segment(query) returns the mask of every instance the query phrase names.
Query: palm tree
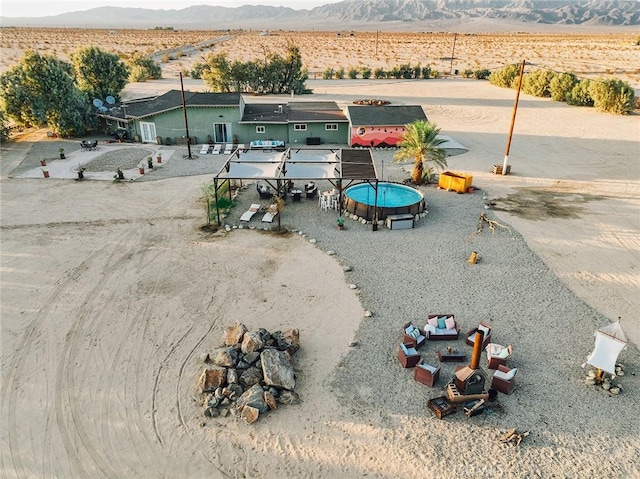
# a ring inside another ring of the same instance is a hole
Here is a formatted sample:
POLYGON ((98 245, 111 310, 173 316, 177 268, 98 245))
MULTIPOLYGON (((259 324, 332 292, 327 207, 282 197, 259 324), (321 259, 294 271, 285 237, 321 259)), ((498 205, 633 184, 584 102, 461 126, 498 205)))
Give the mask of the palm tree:
POLYGON ((412 171, 411 180, 414 184, 421 184, 423 181, 423 171, 427 162, 433 162, 437 167, 442 168, 447 166, 444 149, 439 147, 445 140, 436 136, 440 133, 440 129, 434 124, 424 120, 417 120, 413 122, 405 125, 405 131, 398 145, 400 149, 394 157, 394 162, 400 162, 412 159, 414 160, 414 166, 412 171))

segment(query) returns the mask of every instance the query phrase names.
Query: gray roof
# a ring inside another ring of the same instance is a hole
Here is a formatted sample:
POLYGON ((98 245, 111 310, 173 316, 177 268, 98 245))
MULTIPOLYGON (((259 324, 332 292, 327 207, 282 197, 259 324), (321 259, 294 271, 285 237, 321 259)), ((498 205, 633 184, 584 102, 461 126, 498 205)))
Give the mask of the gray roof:
POLYGON ((336 122, 349 122, 343 111, 332 101, 315 102, 311 101, 303 101, 301 102, 295 102, 279 104, 269 103, 246 103, 241 122, 246 123, 272 123, 283 124, 291 123, 336 122))
MULTIPOLYGON (((109 111, 99 115, 110 118, 124 119, 125 111, 127 118, 141 118, 180 108, 182 108, 182 96, 180 90, 171 90, 157 97, 118 103, 109 111)), ((186 107, 239 107, 241 98, 239 93, 205 93, 184 91, 186 107)))
POLYGON ((352 126, 402 126, 417 120, 428 120, 421 106, 417 105, 396 105, 374 106, 365 105, 363 106, 349 105, 347 108, 349 117, 351 121, 352 126))

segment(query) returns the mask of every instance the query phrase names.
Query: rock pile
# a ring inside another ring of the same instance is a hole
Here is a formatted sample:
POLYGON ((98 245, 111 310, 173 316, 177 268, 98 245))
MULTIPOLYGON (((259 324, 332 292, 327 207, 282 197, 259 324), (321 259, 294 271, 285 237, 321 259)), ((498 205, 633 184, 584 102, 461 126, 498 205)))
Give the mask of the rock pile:
POLYGON ((300 402, 298 394, 294 392, 295 376, 291 360, 293 355, 299 348, 299 329, 293 329, 271 333, 263 328, 250 332, 244 324, 237 322, 233 326, 225 328, 222 347, 211 353, 204 355, 203 360, 214 364, 206 367, 199 378, 198 387, 205 396, 203 404, 204 414, 209 417, 226 416, 230 413, 240 416, 248 423, 255 422, 259 416, 277 408, 277 404, 296 404, 300 402))
POLYGON ((615 375, 611 376, 611 379, 606 377, 600 381, 597 380, 597 375, 596 371, 592 369, 588 371, 585 380, 585 384, 598 386, 609 393, 610 395, 615 396, 622 392, 622 386, 617 382, 612 381, 617 377, 624 376, 624 365, 619 363, 615 365, 615 375))

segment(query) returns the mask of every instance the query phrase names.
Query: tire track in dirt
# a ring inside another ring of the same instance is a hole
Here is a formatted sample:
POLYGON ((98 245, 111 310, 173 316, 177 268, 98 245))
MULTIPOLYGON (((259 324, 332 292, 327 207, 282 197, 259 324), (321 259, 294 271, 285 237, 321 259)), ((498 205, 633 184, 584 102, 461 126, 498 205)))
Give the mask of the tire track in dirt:
MULTIPOLYGON (((3 404, 2 409, 4 418, 6 409, 9 450, 10 458, 18 477, 25 477, 24 464, 21 457, 17 428, 15 408, 19 389, 18 383, 22 375, 25 359, 31 354, 30 347, 45 318, 55 305, 58 298, 80 275, 82 271, 88 269, 92 262, 91 254, 70 272, 65 272, 56 282, 56 286, 43 305, 38 311, 35 318, 24 333, 15 357, 8 369, 6 377, 2 387, 3 404)), ((10 465, 4 463, 4 454, 1 454, 2 462, 1 466, 3 471, 9 471, 10 465)))

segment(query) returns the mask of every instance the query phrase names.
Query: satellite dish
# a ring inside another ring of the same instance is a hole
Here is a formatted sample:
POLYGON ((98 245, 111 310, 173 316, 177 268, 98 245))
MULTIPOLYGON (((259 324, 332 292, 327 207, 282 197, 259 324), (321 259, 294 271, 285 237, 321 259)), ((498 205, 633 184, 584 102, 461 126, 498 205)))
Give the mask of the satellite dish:
POLYGON ((97 108, 99 108, 103 106, 103 104, 102 100, 96 98, 96 99, 93 100, 93 105, 97 108))
POLYGON ((98 110, 102 113, 107 112, 108 110, 108 108, 104 106, 100 106, 99 108, 98 106, 98 110))
POLYGON ((116 101, 114 97, 110 95, 106 97, 106 103, 110 105, 116 104, 115 103, 116 101))

